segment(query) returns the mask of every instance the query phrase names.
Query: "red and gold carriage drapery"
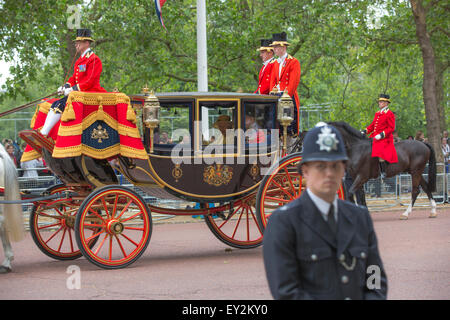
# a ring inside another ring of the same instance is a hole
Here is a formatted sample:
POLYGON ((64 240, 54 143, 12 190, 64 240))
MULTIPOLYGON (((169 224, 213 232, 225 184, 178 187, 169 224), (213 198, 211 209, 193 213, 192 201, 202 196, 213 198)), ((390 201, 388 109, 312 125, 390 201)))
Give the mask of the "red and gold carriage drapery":
POLYGON ((147 159, 148 157, 143 145, 139 131, 136 125, 136 115, 131 106, 129 97, 122 93, 100 93, 75 91, 70 93, 66 107, 61 117, 61 121, 53 151, 53 158, 61 158, 85 155, 98 159, 106 159, 119 155, 132 158, 147 159))
MULTIPOLYGON (((33 130, 40 131, 44 124, 49 110, 51 106, 54 101, 59 99, 48 99, 37 105, 35 113, 31 121, 30 126, 33 130)), ((27 145, 23 153, 21 158, 21 162, 24 162, 36 159, 42 156, 41 154, 35 150, 29 145, 27 145)), ((54 141, 56 140, 59 128, 60 123, 57 123, 51 130, 48 135, 49 138, 54 141)))

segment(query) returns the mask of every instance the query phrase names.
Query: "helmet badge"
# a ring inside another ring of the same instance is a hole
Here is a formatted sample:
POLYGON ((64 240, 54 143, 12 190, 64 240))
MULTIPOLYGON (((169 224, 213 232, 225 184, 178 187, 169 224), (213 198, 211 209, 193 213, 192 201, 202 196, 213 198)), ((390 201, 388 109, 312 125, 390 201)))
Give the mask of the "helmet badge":
POLYGON ((321 130, 321 132, 318 136, 318 140, 315 142, 320 146, 320 150, 325 150, 328 152, 338 149, 337 145, 339 142, 337 138, 335 133, 332 133, 332 129, 328 126, 324 126, 321 130))

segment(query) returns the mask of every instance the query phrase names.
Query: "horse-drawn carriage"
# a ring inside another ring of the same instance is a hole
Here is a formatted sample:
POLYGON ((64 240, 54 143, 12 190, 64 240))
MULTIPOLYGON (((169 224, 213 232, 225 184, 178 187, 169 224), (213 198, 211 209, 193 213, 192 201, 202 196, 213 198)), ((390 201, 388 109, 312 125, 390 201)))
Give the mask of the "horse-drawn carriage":
POLYGON ((292 120, 293 106, 290 97, 239 93, 163 93, 155 95, 144 90, 142 94, 127 96, 121 93, 71 93, 55 140, 40 135, 37 130, 24 130, 19 135, 46 161, 47 165, 63 183, 51 187, 35 201, 30 217, 30 232, 36 244, 46 255, 59 260, 75 259, 83 255, 91 262, 103 268, 121 268, 129 265, 140 257, 148 245, 152 232, 152 213, 175 215, 202 215, 208 227, 218 239, 235 248, 254 248, 262 243, 263 231, 271 211, 300 195, 303 182, 295 167, 302 156, 298 153, 287 154, 286 129, 292 120), (182 199, 198 203, 197 209, 165 207, 146 202, 136 189, 119 185, 118 173, 146 194, 159 199, 182 199))
MULTIPOLYGON (((228 245, 238 248, 254 248, 261 245, 268 218, 274 210, 296 198, 303 192, 304 182, 296 167, 301 159, 300 144, 301 134, 293 144, 288 145, 287 127, 292 123, 293 107, 291 98, 286 94, 282 96, 235 93, 163 93, 155 95, 144 90, 142 94, 127 96, 121 93, 92 93, 74 92, 70 94, 55 139, 42 136, 37 130, 50 104, 40 106, 32 123, 34 130, 24 130, 19 135, 32 147, 34 155, 42 155, 48 166, 63 183, 51 187, 37 198, 31 200, 34 204, 30 217, 30 232, 36 244, 47 255, 58 260, 70 260, 83 256, 99 267, 110 269, 126 267, 138 259, 148 246, 152 232, 152 213, 180 216, 202 215, 206 224, 217 238, 228 245), (181 199, 196 202, 198 208, 175 208, 147 202, 141 197, 142 192, 158 199, 181 199), (117 174, 124 176, 136 188, 130 188, 119 184, 117 174)), ((350 158, 349 169, 353 169, 360 161, 352 158, 365 153, 370 159, 370 140, 360 136, 347 125, 339 127, 343 135, 350 158), (352 152, 352 142, 355 138, 364 140, 364 151, 352 152)), ((428 158, 433 165, 434 154, 424 145, 423 159, 420 163, 420 176, 428 158)), ((337 191, 340 198, 344 199, 344 186, 337 191)), ((433 178, 426 189, 432 190, 433 178)), ((360 183, 365 181, 360 177, 355 177, 360 183)), ((412 205, 417 194, 412 195, 412 205)))

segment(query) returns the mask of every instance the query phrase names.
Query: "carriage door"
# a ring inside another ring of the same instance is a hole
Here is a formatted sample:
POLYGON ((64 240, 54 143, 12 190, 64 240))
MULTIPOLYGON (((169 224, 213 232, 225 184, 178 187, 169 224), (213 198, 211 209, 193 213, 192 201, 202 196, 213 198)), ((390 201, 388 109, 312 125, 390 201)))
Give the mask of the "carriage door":
POLYGON ((197 120, 196 125, 197 138, 196 140, 198 144, 195 149, 202 152, 204 160, 211 158, 217 158, 223 156, 234 156, 237 152, 237 138, 235 132, 238 127, 239 119, 239 115, 238 111, 240 107, 239 99, 226 99, 228 100, 214 99, 213 101, 205 99, 199 99, 197 103, 197 120))
POLYGON ((243 101, 243 113, 242 126, 244 133, 244 146, 245 154, 250 154, 254 153, 261 155, 266 152, 270 153, 272 149, 277 151, 277 146, 279 139, 275 136, 277 135, 278 123, 276 120, 276 102, 247 101, 243 101))

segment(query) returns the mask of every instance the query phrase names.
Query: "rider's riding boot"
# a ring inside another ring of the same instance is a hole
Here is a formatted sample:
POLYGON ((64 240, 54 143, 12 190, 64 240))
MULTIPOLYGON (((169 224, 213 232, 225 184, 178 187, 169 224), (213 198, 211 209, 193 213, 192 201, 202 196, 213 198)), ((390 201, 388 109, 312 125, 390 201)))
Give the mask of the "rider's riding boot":
POLYGON ((40 131, 41 134, 45 136, 47 136, 56 123, 58 122, 61 116, 61 113, 54 112, 51 108, 48 113, 44 124, 42 129, 40 131))
POLYGON ((381 179, 385 179, 386 175, 386 161, 380 161, 379 163, 380 169, 380 173, 381 179))

